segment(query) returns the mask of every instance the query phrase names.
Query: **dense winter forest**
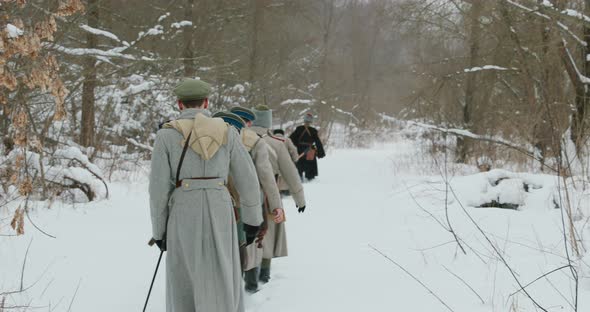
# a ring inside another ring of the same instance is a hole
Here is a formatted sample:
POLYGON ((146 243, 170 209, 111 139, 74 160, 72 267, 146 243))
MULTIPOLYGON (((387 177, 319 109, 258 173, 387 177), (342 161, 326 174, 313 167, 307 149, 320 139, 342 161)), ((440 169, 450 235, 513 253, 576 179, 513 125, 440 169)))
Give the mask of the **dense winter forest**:
MULTIPOLYGON (((215 84, 214 110, 240 105, 266 104, 273 109, 279 126, 289 127, 309 110, 318 115, 322 134, 328 141, 334 129, 345 128, 348 144, 362 144, 378 133, 389 115, 404 119, 419 119, 430 125, 466 130, 482 139, 474 140, 464 135, 458 136, 456 161, 470 163, 484 159, 527 161, 535 159, 540 170, 557 170, 563 151, 573 143, 576 151, 568 157, 585 154, 588 127, 586 119, 589 65, 586 55, 590 38, 590 3, 579 1, 305 1, 229 1, 57 0, 53 1, 3 1, 0 8, 3 26, 0 132, 4 138, 2 170, 3 194, 13 185, 19 186, 21 196, 53 197, 65 187, 85 188, 85 182, 32 169, 71 162, 73 150, 85 152, 91 162, 110 163, 113 169, 132 159, 145 156, 158 124, 174 116, 174 102, 170 90, 181 77, 196 76, 215 84), (19 158, 25 152, 37 154, 35 162, 24 164, 19 158), (499 146, 490 141, 509 142, 499 146)), ((79 160, 75 167, 89 168, 79 160)))
MULTIPOLYGON (((113 192, 112 183, 131 180, 145 169, 159 124, 178 115, 172 89, 184 77, 197 77, 213 84, 212 112, 238 106, 268 105, 274 112, 274 126, 290 131, 311 111, 328 151, 340 148, 369 148, 376 142, 389 141, 395 132, 420 143, 448 187, 447 168, 454 174, 469 166, 484 172, 494 169, 509 169, 559 177, 556 188, 566 190, 550 200, 565 212, 563 231, 567 253, 567 269, 571 268, 572 310, 578 311, 579 263, 573 263, 586 254, 584 236, 589 209, 585 207, 590 171, 590 0, 1 0, 0 9, 0 235, 13 240, 31 230, 52 236, 28 214, 40 209, 35 202, 50 208, 55 203, 76 204, 108 200, 113 192)), ((14 291, 0 280, 0 311, 18 311, 3 303, 14 291)), ((465 242, 457 237, 449 221, 447 230, 465 254, 465 242)), ((547 310, 527 294, 535 309, 547 310)), ((496 178, 497 185, 511 174, 496 178)), ((525 188, 536 184, 526 179, 525 188)), ((512 305, 509 311, 521 311, 512 305)))

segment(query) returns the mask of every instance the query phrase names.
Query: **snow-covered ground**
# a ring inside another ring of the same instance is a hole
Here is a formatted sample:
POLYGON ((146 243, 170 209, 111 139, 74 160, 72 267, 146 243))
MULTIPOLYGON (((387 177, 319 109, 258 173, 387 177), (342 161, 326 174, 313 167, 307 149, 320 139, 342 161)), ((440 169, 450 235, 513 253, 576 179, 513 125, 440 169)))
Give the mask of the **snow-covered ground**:
MULTIPOLYGON (((380 145, 368 150, 341 149, 332 151, 320 164, 320 178, 305 185, 309 206, 304 214, 298 214, 291 199, 286 200, 290 257, 274 260, 271 282, 254 295, 247 296, 247 307, 249 312, 324 311, 412 311, 421 312, 452 311, 538 311, 523 292, 511 295, 519 289, 516 279, 525 285, 543 274, 568 264, 565 252, 561 211, 550 206, 552 193, 540 188, 510 195, 523 204, 520 210, 468 207, 486 196, 496 196, 499 189, 488 183, 490 175, 479 174, 463 177, 449 177, 451 187, 460 200, 449 194, 448 220, 445 213, 445 184, 440 176, 423 176, 425 165, 418 156, 415 142, 400 140, 395 143, 380 145), (449 221, 467 254, 462 252, 448 228, 449 221), (467 213, 474 219, 491 241, 486 239, 469 218, 467 213), (500 258, 499 254, 513 270, 514 277, 500 258)), ((19 288, 26 249, 30 245, 23 282, 27 297, 7 295, 6 306, 27 304, 50 311, 139 311, 142 307, 158 254, 157 249, 146 246, 150 233, 147 185, 144 171, 131 178, 131 182, 111 184, 111 200, 91 204, 71 206, 56 203, 48 210, 40 203, 31 216, 36 225, 56 238, 47 237, 38 231, 27 221, 25 235, 18 237, 0 237, 0 292, 19 288)), ((570 269, 563 269, 544 277, 526 288, 530 296, 547 311, 574 311, 573 286, 570 269)), ((572 255, 580 277, 578 311, 590 311, 590 256, 584 262, 572 255)), ((148 311, 164 311, 164 281, 160 273, 148 311)), ((581 229, 585 222, 579 219, 580 238, 590 239, 590 232, 581 229)), ((534 178, 549 183, 554 178, 541 176, 534 178)), ((579 201, 583 210, 588 201, 582 196, 579 201)), ((0 228, 0 234, 12 233, 8 228, 0 228)), ((517 177, 530 182, 531 176, 517 177)), ((0 220, 10 217, 0 213, 0 220)))

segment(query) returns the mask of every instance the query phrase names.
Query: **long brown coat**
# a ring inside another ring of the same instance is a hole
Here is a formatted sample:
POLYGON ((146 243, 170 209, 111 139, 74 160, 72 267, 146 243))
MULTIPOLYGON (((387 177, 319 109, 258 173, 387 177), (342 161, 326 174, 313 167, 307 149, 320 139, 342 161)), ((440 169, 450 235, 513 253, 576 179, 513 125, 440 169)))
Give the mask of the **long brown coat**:
POLYGON ((299 155, 297 149, 297 148, 294 144, 291 139, 281 134, 274 134, 275 137, 283 140, 286 147, 294 163, 299 159, 299 155))
MULTIPOLYGON (((253 127, 250 129, 256 132, 271 148, 270 159, 275 175, 281 175, 287 184, 295 202, 298 207, 304 207, 306 203, 302 184, 296 168, 287 149, 283 140, 272 135, 267 128, 253 127)), ((288 255, 287 241, 285 223, 277 224, 273 222, 269 222, 268 227, 268 231, 263 241, 264 253, 264 258, 269 259, 279 257, 283 257, 288 255)))
MULTIPOLYGON (((285 145, 294 163, 298 163, 297 162, 299 158, 299 155, 297 151, 297 148, 291 140, 289 137, 285 138, 284 135, 280 134, 275 134, 275 137, 279 138, 284 140, 285 145)), ((278 187, 280 191, 289 190, 289 188, 285 181, 283 177, 279 176, 277 181, 278 187)))
POLYGON ((270 159, 270 151, 271 147, 253 131, 244 128, 241 133, 242 141, 253 160, 261 187, 268 201, 269 207, 271 211, 275 209, 283 207, 274 172, 270 159))

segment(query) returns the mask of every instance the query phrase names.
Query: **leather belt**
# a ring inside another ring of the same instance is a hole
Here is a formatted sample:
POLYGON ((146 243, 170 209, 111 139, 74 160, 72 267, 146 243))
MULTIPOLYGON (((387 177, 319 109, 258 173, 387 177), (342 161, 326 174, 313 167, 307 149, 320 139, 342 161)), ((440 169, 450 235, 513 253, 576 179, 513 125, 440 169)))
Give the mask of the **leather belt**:
POLYGON ((187 178, 180 180, 179 179, 176 183, 176 188, 178 188, 182 186, 184 180, 210 180, 221 179, 218 177, 190 177, 192 178, 187 178))

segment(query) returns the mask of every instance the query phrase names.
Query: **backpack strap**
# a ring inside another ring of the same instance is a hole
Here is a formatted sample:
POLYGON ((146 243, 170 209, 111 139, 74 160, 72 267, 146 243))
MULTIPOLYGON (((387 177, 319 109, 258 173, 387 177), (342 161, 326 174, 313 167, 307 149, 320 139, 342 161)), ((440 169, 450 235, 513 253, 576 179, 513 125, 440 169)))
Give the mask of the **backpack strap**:
POLYGON ((304 132, 303 130, 298 139, 299 143, 305 134, 306 133, 311 137, 313 138, 313 136, 310 131, 307 125, 302 126, 304 127, 304 132))

